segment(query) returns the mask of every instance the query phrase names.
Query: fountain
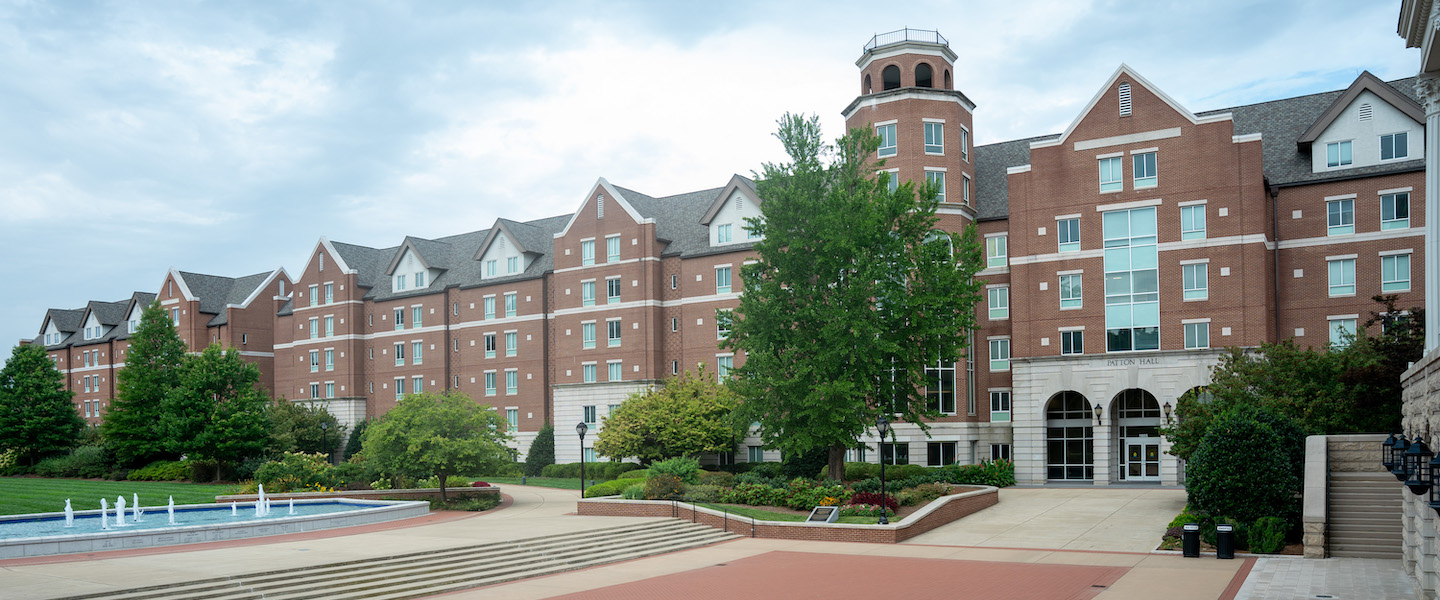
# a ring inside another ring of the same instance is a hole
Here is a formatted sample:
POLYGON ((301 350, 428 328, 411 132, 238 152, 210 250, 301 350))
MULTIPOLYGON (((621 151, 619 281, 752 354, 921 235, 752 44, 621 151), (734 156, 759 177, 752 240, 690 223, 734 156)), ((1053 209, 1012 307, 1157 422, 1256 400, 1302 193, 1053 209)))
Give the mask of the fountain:
POLYGON ((65 528, 71 528, 74 526, 74 512, 72 508, 70 499, 66 499, 64 510, 65 516, 65 528))
POLYGON ((174 511, 175 503, 174 505, 173 495, 169 497, 169 501, 167 509, 168 517, 168 524, 172 526, 176 524, 175 520, 174 511))
POLYGON ((106 499, 102 498, 100 501, 101 507, 100 512, 101 526, 103 530, 109 530, 108 519, 108 505, 106 499))
POLYGON ((116 504, 115 523, 117 527, 125 527, 125 499, 121 496, 117 496, 116 504))
POLYGON ((138 493, 132 493, 132 521, 136 523, 140 523, 140 517, 143 511, 141 511, 138 497, 138 493))
POLYGON ((289 502, 289 507, 288 514, 293 515, 295 514, 294 503, 294 499, 290 497, 289 502))
POLYGON ((237 511, 237 506, 236 502, 232 501, 231 504, 231 514, 233 518, 238 516, 237 511))

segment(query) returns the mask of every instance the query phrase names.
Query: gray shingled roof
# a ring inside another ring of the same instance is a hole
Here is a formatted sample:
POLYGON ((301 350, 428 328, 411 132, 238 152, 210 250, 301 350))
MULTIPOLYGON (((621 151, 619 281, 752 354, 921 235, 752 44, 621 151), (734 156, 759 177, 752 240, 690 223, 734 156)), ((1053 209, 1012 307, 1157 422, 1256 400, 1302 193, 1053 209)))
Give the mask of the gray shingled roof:
MULTIPOLYGON (((121 317, 123 325, 124 320, 128 318, 132 306, 138 305, 143 308, 148 306, 156 300, 158 294, 147 292, 141 292, 137 291, 132 296, 130 300, 125 302, 125 306, 121 317)), ((121 340, 128 339, 131 335, 127 326, 118 326, 113 329, 107 339, 121 340)))
MULTIPOLYGON (((230 288, 227 292, 219 309, 215 316, 208 322, 207 326, 217 326, 226 324, 228 320, 228 311, 224 310, 225 306, 242 304, 258 288, 264 284, 272 272, 264 272, 232 279, 230 288)), ((201 297, 202 312, 207 312, 203 309, 207 304, 204 297, 201 297)))
MULTIPOLYGON (((643 217, 655 219, 657 236, 670 242, 662 252, 662 256, 675 256, 690 257, 713 253, 709 241, 709 230, 701 221, 723 187, 714 188, 664 197, 658 199, 624 187, 614 186, 643 217)), ((749 247, 749 244, 727 245, 719 251, 729 252, 749 247)))
MULTIPOLYGON (((1309 154, 1301 151, 1296 143, 1300 137, 1345 90, 1337 90, 1303 96, 1198 113, 1197 117, 1231 112, 1234 120, 1234 135, 1260 133, 1265 175, 1270 184, 1280 186, 1297 185, 1334 179, 1423 169, 1424 159, 1324 173, 1313 173, 1309 154)), ((1006 174, 1007 168, 1030 163, 1029 146, 1031 142, 1057 138, 1058 134, 975 147, 977 218, 983 220, 1008 218, 1008 187, 1006 174)), ((1410 99, 1417 101, 1413 77, 1386 83, 1410 99)))
POLYGON ((52 308, 47 310, 46 320, 42 320, 41 331, 31 343, 38 344, 43 344, 45 331, 47 322, 54 324, 57 330, 68 335, 62 336, 61 343, 47 346, 47 348, 55 348, 63 346, 68 339, 73 336, 83 328, 83 318, 86 312, 86 308, 68 309, 60 309, 52 308))

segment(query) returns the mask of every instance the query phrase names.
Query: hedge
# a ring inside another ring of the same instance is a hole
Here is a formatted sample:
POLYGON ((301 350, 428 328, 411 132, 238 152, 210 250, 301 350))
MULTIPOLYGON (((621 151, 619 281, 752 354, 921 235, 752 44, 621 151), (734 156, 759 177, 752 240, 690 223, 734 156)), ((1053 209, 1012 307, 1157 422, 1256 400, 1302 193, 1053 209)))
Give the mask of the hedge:
POLYGON ((629 478, 625 479, 618 479, 599 483, 586 489, 584 495, 586 498, 618 495, 626 489, 631 486, 644 483, 645 479, 641 478, 629 478))

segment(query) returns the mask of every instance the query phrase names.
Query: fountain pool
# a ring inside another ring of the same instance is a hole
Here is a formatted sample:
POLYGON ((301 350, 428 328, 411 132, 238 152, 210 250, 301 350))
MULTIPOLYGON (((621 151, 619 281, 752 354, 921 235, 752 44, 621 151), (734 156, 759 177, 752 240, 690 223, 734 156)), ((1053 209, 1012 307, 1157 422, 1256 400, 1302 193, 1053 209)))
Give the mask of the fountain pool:
POLYGON ((295 500, 292 515, 288 511, 272 512, 264 505, 257 511, 236 511, 232 505, 209 504, 174 506, 172 526, 168 506, 140 507, 138 522, 130 510, 117 520, 113 510, 106 516, 100 511, 73 511, 73 525, 67 527, 67 513, 52 513, 0 516, 0 559, 149 547, 226 540, 311 531, 382 522, 428 514, 428 502, 336 499, 295 500))

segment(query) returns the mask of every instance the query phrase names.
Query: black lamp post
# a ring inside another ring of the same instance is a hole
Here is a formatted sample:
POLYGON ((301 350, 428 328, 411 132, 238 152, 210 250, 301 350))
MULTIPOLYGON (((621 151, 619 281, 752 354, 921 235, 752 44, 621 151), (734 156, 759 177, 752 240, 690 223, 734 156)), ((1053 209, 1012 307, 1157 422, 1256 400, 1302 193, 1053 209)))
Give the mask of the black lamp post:
POLYGON ((322 442, 327 451, 327 459, 334 465, 333 449, 328 442, 328 437, 329 421, 323 421, 319 424, 322 431, 322 442))
POLYGON ((1386 440, 1381 443, 1381 463, 1387 472, 1395 467, 1392 454, 1393 448, 1397 440, 1395 434, 1391 433, 1386 440))
POLYGON ((580 444, 580 470, 581 478, 580 482, 581 496, 583 499, 585 488, 585 475, 584 448, 583 444, 585 436, 588 430, 587 424, 583 420, 576 425, 575 430, 579 436, 580 444))
MULTIPOLYGON (((888 524, 888 518, 887 516, 888 508, 885 483, 885 457, 883 451, 885 440, 890 431, 890 424, 888 420, 883 414, 877 417, 876 425, 880 440, 880 467, 881 489, 881 512, 878 522, 880 524, 888 524)), ((892 457, 894 452, 894 448, 892 444, 892 457)))
POLYGON ((1096 403, 1093 407, 1094 414, 1097 427, 1101 423, 1102 413, 1102 408, 1100 404, 1096 403))
POLYGON ((1167 425, 1173 424, 1173 408, 1170 402, 1167 401, 1163 406, 1164 417, 1167 425))
POLYGON ((1405 438, 1403 433, 1397 437, 1395 444, 1391 447, 1391 458, 1392 466, 1390 472, 1395 476, 1397 480, 1402 482, 1406 480, 1408 476, 1404 459, 1404 453, 1409 449, 1409 443, 1405 438))
POLYGON ((1430 467, 1430 463, 1434 456, 1422 438, 1417 438, 1407 450, 1404 456, 1405 464, 1408 475, 1405 485, 1413 495, 1423 495, 1430 491, 1432 484, 1432 475, 1430 467))

